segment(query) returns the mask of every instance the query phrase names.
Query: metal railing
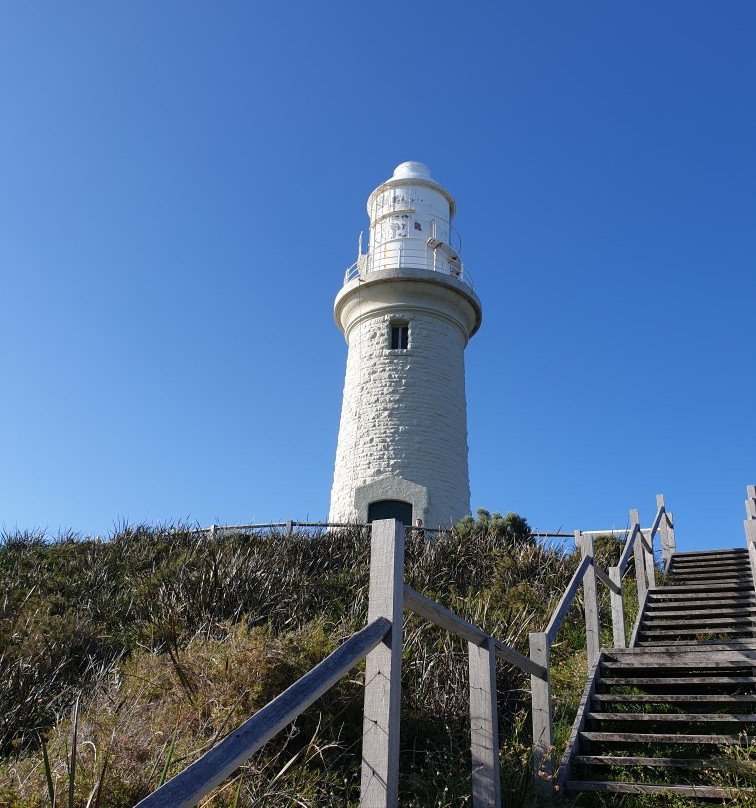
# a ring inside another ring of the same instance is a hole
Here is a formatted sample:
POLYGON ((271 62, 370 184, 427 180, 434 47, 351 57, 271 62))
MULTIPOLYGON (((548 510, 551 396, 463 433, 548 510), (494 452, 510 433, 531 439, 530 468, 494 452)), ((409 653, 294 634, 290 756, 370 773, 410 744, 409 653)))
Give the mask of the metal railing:
POLYGON ((418 247, 402 244, 391 243, 386 245, 381 245, 358 257, 357 261, 346 270, 344 278, 344 285, 357 278, 364 278, 373 272, 390 269, 417 269, 434 272, 455 278, 474 290, 472 277, 459 258, 453 258, 441 249, 443 245, 434 248, 433 246, 418 247))

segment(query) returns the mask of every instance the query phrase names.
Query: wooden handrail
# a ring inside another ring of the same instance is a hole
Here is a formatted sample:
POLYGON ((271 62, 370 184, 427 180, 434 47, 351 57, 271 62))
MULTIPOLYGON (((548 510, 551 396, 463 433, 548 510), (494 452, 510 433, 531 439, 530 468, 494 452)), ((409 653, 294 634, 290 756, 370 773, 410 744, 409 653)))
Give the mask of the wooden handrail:
POLYGON ((549 644, 553 642, 570 605, 576 594, 581 584, 586 571, 592 562, 592 557, 585 557, 573 575, 558 604, 554 611, 545 631, 549 644))
POLYGON ((619 561, 617 565, 620 571, 621 576, 624 577, 624 573, 628 565, 630 556, 633 551, 635 538, 640 529, 638 523, 634 524, 631 532, 627 539, 619 561))
POLYGON ((621 586, 619 586, 612 581, 608 573, 601 568, 595 561, 595 558, 593 561, 595 571, 597 576, 610 590, 616 594, 621 594, 622 592, 621 586))
POLYGON ((544 667, 535 663, 512 647, 507 645, 434 601, 429 600, 416 591, 405 585, 404 590, 404 604, 407 609, 437 626, 446 630, 480 647, 486 644, 489 640, 493 640, 496 656, 529 674, 534 675, 542 679, 546 678, 546 671, 544 667))
POLYGON ((391 621, 385 618, 378 618, 360 631, 354 634, 337 649, 281 694, 270 702, 196 761, 137 804, 136 808, 191 808, 237 769, 253 754, 330 688, 373 649, 380 644, 391 628, 391 621))

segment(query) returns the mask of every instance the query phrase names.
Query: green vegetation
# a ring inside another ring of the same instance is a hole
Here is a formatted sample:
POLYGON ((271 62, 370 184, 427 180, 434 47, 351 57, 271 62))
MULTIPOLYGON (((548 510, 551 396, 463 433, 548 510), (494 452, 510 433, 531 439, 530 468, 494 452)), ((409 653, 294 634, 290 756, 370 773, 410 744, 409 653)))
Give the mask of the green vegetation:
MULTIPOLYGON (((200 536, 179 528, 123 527, 108 541, 83 540, 67 535, 54 540, 25 532, 4 536, 0 548, 0 585, 4 594, 0 618, 0 805, 10 808, 127 808, 186 766, 366 623, 369 539, 359 528, 330 533, 200 536)), ((541 630, 579 561, 576 555, 535 542, 524 518, 482 511, 433 541, 407 536, 406 583, 526 654, 528 631, 541 630)), ((402 715, 401 805, 455 807, 470 802, 467 645, 410 615, 405 624, 402 715)), ((359 749, 362 727, 362 675, 357 671, 333 688, 203 804, 215 806, 357 806, 359 795, 359 749)), ((501 663, 497 668, 504 806, 526 805, 531 782, 529 677, 501 663)), ((553 686, 560 744, 566 739, 585 681, 584 630, 579 597, 552 650, 553 686)), ((599 541, 597 554, 617 555, 617 541, 599 541)))

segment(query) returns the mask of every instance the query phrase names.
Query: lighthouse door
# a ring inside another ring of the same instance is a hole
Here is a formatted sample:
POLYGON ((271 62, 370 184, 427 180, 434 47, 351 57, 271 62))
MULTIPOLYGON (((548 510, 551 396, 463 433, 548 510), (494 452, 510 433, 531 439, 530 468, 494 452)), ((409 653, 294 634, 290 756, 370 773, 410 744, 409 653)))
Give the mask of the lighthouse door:
POLYGON ((395 519, 407 526, 412 526, 412 504, 407 502, 396 500, 380 500, 368 504, 368 523, 372 523, 374 520, 391 519, 395 519))

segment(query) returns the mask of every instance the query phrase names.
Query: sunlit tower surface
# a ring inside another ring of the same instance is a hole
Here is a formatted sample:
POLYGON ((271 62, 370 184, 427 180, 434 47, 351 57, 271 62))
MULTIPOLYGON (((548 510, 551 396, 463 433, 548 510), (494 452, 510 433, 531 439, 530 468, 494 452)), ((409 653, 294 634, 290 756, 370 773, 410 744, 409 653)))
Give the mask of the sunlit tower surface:
POLYGON ((426 165, 412 161, 400 164, 391 177, 372 192, 367 203, 370 225, 368 249, 346 273, 343 287, 335 298, 334 317, 349 346, 329 518, 329 522, 364 522, 379 518, 396 518, 408 525, 420 517, 428 527, 449 525, 470 512, 464 361, 464 348, 481 323, 482 307, 460 258, 460 241, 451 224, 455 211, 455 200, 432 176, 426 165))

